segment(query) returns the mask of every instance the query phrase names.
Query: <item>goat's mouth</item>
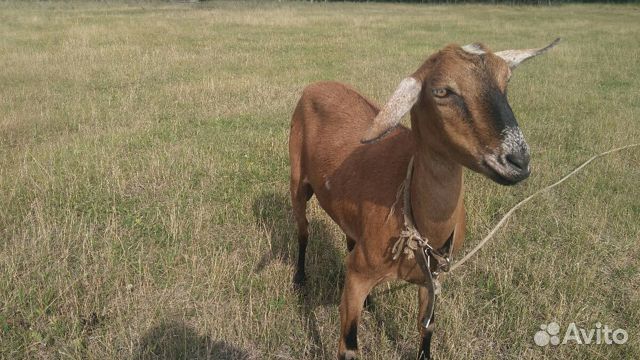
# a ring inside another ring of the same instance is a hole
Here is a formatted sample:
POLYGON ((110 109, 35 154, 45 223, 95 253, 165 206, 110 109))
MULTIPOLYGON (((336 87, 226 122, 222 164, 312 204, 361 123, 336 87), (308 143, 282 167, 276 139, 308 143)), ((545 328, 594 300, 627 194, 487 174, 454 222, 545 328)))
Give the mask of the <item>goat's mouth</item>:
POLYGON ((507 160, 507 157, 503 156, 489 155, 484 157, 481 163, 481 166, 483 174, 495 182, 502 185, 514 185, 527 178, 530 174, 530 168, 528 162, 519 166, 507 160))

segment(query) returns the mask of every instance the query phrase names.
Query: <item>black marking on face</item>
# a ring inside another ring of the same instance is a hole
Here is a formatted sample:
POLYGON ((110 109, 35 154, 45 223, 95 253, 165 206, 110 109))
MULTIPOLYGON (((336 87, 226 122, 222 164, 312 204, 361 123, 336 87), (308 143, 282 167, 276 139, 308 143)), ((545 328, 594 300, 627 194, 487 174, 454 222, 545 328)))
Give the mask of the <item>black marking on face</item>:
POLYGON ((489 115, 493 122, 493 126, 497 133, 501 133, 503 129, 513 127, 518 127, 518 125, 512 110, 505 95, 495 86, 488 86, 485 91, 484 101, 486 102, 489 115))
POLYGON ((345 336, 345 344, 347 349, 350 350, 357 350, 358 347, 357 342, 357 324, 354 320, 354 322, 352 322, 346 335, 345 336))

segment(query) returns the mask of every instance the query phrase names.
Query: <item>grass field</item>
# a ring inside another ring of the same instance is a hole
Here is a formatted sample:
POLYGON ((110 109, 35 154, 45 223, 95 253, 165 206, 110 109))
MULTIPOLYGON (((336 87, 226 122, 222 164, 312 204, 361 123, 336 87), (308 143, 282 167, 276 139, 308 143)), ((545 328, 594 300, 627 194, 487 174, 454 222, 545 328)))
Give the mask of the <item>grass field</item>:
MULTIPOLYGON (((524 184, 507 189, 471 172, 467 172, 467 252, 512 205, 532 192, 551 183, 595 153, 640 140, 640 6, 499 7, 493 6, 428 6, 387 4, 231 3, 181 4, 63 3, 5 3, 0 3, 0 359, 141 359, 164 358, 257 359, 333 359, 337 345, 339 318, 337 309, 344 270, 345 243, 341 232, 312 200, 307 289, 297 294, 290 285, 297 246, 289 205, 287 140, 290 115, 305 84, 329 78, 347 82, 378 102, 384 101, 402 77, 412 72, 425 57, 448 43, 484 42, 495 50, 541 46, 561 35, 565 41, 555 50, 520 67, 510 83, 510 101, 532 149, 533 174, 524 184)), ((525 206, 478 256, 446 279, 438 310, 434 348, 436 359, 640 359, 640 148, 601 159, 560 187, 525 206), (628 331, 629 341, 623 345, 566 345, 539 347, 532 340, 540 325, 553 321, 591 329, 597 322, 628 331)), ((364 359, 413 358, 418 347, 415 286, 389 292, 385 285, 374 292, 375 308, 365 312, 359 334, 364 359)))

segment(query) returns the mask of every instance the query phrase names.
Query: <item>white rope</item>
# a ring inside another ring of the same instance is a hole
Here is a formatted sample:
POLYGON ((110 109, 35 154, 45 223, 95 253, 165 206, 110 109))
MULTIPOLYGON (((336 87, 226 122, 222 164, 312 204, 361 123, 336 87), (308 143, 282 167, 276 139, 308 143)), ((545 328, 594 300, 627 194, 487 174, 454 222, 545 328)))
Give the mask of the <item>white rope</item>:
POLYGON ((391 215, 399 198, 400 193, 402 192, 403 198, 403 207, 404 229, 400 234, 398 239, 392 248, 393 260, 397 260, 401 254, 405 254, 408 259, 412 259, 416 250, 422 247, 428 246, 428 239, 422 236, 416 228, 413 218, 411 206, 410 195, 411 181, 413 170, 414 157, 411 158, 407 168, 407 174, 405 179, 399 188, 396 197, 396 201, 392 206, 392 211, 388 214, 391 215))
POLYGON ((578 172, 595 159, 615 152, 634 147, 640 146, 640 143, 636 144, 633 144, 617 148, 595 155, 583 163, 571 172, 553 184, 539 190, 521 201, 508 211, 489 233, 482 239, 478 245, 468 253, 460 260, 454 263, 451 267, 450 272, 463 264, 473 256, 477 252, 494 236, 498 229, 504 225, 509 217, 519 208, 536 196, 553 188, 560 184, 578 172))

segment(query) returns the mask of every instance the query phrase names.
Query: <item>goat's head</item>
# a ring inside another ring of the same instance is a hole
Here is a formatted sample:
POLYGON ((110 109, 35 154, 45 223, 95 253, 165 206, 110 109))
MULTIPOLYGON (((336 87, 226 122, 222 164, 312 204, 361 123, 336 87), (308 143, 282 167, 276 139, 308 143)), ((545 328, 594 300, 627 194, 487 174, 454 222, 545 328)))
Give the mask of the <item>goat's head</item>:
POLYGON ((411 109, 418 121, 411 125, 419 138, 426 137, 436 145, 431 150, 442 149, 457 162, 504 185, 515 184, 529 176, 529 150, 506 97, 506 88, 512 72, 523 61, 543 53, 557 44, 560 39, 556 39, 553 43, 541 49, 510 50, 493 53, 480 43, 463 46, 450 45, 428 58, 422 66, 410 77, 403 80, 376 118, 362 141, 369 142, 377 140, 398 124, 402 117, 411 109))

